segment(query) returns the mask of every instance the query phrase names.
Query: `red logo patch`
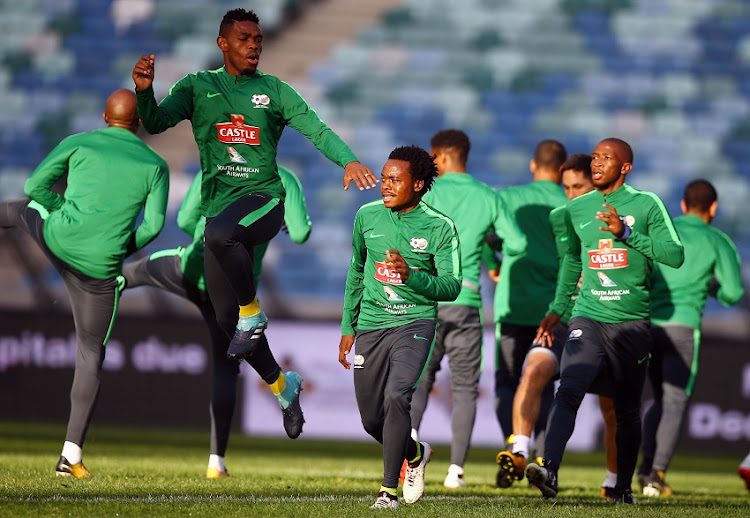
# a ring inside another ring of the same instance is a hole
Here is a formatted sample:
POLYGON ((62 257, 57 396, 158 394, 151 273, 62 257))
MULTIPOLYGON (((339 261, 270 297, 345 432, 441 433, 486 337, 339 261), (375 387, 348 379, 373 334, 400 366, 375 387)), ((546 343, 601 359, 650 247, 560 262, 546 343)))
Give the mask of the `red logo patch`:
POLYGON ((231 122, 217 124, 217 137, 220 142, 230 144, 240 143, 250 145, 260 145, 259 134, 259 128, 257 127, 244 124, 244 115, 240 114, 230 114, 231 122))
POLYGON ((589 250, 588 253, 590 261, 588 266, 590 269, 597 270, 613 269, 624 268, 628 266, 627 254, 628 250, 626 249, 612 248, 614 249, 604 249, 607 251, 597 250, 589 250))
POLYGON ((394 270, 388 268, 385 264, 385 262, 377 261, 376 264, 376 271, 375 278, 381 282, 388 284, 401 285, 403 284, 400 274, 394 270))

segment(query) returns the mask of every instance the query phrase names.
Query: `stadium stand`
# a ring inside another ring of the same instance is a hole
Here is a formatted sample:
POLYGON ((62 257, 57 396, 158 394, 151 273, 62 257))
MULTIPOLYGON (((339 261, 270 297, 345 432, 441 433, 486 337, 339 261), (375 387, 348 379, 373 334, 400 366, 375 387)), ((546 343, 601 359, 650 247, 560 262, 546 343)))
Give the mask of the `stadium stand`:
MULTIPOLYGON (((404 144, 426 145, 437 128, 456 126, 468 131, 474 145, 468 168, 478 178, 497 187, 527 182, 529 157, 535 143, 544 138, 559 138, 571 152, 590 152, 598 139, 617 135, 632 143, 637 155, 631 185, 659 193, 675 216, 684 183, 696 177, 708 177, 720 191, 721 209, 715 224, 733 237, 743 257, 750 258, 750 229, 743 223, 750 189, 750 5, 749 1, 675 2, 664 0, 408 0, 382 14, 379 20, 359 31, 355 39, 340 43, 292 83, 347 141, 365 164, 378 171, 391 148, 404 144)), ((216 62, 216 20, 238 2, 193 0, 32 0, 0 3, 0 179, 0 196, 17 197, 24 180, 45 153, 64 136, 100 126, 101 105, 109 90, 131 85, 130 72, 137 56, 146 51, 161 55, 157 90, 166 88, 183 75, 216 62)), ((341 192, 340 174, 295 130, 287 130, 279 146, 279 162, 299 172, 313 220, 312 238, 302 247, 278 238, 269 251, 267 272, 295 315, 337 317, 347 267, 351 225, 357 207, 377 194, 341 192), (313 300, 316 313, 304 313, 313 300)), ((261 0, 241 3, 258 11, 265 31, 282 35, 291 14, 301 18, 327 1, 261 0)), ((156 242, 161 248, 185 241, 172 224, 156 242)), ((187 179, 197 165, 194 159, 172 177, 187 179)))

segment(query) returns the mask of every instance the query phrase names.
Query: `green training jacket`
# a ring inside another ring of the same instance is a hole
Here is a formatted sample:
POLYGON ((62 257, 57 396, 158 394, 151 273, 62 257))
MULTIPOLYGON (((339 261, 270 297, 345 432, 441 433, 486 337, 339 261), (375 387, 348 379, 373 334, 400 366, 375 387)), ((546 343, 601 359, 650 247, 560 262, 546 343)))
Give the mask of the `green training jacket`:
POLYGON ((437 316, 437 301, 454 301, 461 290, 461 255, 458 235, 452 220, 422 201, 412 210, 401 214, 386 207, 381 199, 361 206, 356 215, 353 232, 353 253, 347 277, 341 329, 343 335, 355 335, 355 330, 380 329, 394 327, 424 319, 435 320, 437 316), (385 265, 387 249, 397 249, 411 269, 409 277, 404 281, 398 273, 385 265))
POLYGON ((431 188, 423 198, 424 202, 451 218, 455 225, 461 244, 462 286, 461 291, 457 299, 451 302, 441 302, 441 304, 457 304, 481 308, 480 284, 481 265, 483 251, 486 246, 485 235, 493 232, 502 238, 508 253, 521 253, 526 247, 525 239, 505 208, 495 190, 465 173, 456 173, 448 172, 437 177, 431 188))
POLYGON ((571 297, 575 292, 582 271, 582 282, 579 296, 571 316, 584 316, 600 322, 615 323, 649 318, 652 263, 656 261, 678 268, 684 261, 683 246, 667 211, 659 197, 652 193, 639 191, 625 184, 613 192, 605 195, 595 190, 571 200, 564 209, 568 240, 568 249, 561 266, 555 298, 550 307, 550 312, 563 315, 571 297), (632 232, 625 241, 617 240, 611 232, 600 229, 604 222, 595 219, 597 211, 604 210, 603 204, 611 204, 632 232))
POLYGON ((186 119, 191 121, 195 140, 199 150, 203 182, 201 190, 201 209, 204 216, 213 217, 235 200, 250 192, 263 192, 283 201, 284 190, 276 165, 278 142, 285 127, 290 126, 304 135, 329 159, 341 167, 357 159, 349 148, 318 116, 294 88, 274 76, 258 71, 251 76, 233 76, 222 67, 216 70, 204 71, 186 76, 174 85, 167 96, 157 105, 152 88, 137 92, 138 112, 144 127, 150 133, 160 133, 186 119))
POLYGON ((90 277, 101 279, 111 278, 121 274, 124 259, 153 240, 164 226, 169 182, 168 163, 132 132, 123 128, 109 127, 98 130, 69 136, 53 149, 30 176, 24 187, 25 194, 50 212, 44 224, 44 238, 47 245, 57 257, 90 277), (67 186, 63 196, 50 189, 67 173, 67 186), (143 209, 143 219, 136 228, 137 218, 143 209))
POLYGON ((504 188, 498 191, 501 201, 525 237, 526 248, 520 253, 512 253, 503 241, 503 257, 498 284, 495 289, 494 310, 495 321, 520 325, 537 326, 544 316, 549 304, 553 300, 559 265, 556 253, 555 241, 549 221, 549 214, 553 209, 565 204, 567 199, 559 185, 547 180, 539 180, 523 185, 504 188))
POLYGON ((674 223, 684 247, 685 261, 678 269, 656 263, 653 273, 653 285, 651 291, 651 319, 656 324, 677 323, 700 329, 702 312, 709 294, 714 295, 725 307, 739 302, 745 292, 742 283, 741 261, 735 246, 726 234, 694 215, 685 215, 674 219, 674 223), (717 282, 716 290, 710 290, 714 276, 717 282))

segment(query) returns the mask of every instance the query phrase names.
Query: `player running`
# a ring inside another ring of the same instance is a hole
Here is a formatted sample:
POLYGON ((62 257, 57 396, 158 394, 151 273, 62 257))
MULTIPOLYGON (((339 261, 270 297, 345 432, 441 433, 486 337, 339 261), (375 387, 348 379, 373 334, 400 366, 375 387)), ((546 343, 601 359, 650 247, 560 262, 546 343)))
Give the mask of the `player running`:
POLYGON ((600 142, 592 154, 592 176, 596 190, 570 201, 565 209, 569 249, 562 262, 555 297, 548 315, 541 321, 536 339, 546 346, 552 346, 552 330, 566 310, 582 275, 580 293, 574 308, 561 362, 560 385, 552 405, 547 426, 543 466, 533 462, 526 467, 526 477, 548 498, 555 497, 558 491, 557 474, 567 442, 572 434, 578 409, 585 394, 603 370, 611 379, 615 390, 615 410, 617 425, 617 479, 613 499, 617 503, 634 504, 631 488, 640 442, 640 403, 651 347, 649 290, 652 265, 656 261, 678 268, 684 260, 683 248, 665 206, 655 194, 635 190, 624 182, 632 168, 633 156, 631 147, 621 139, 609 138, 600 142))
POLYGON ((432 185, 438 171, 432 157, 423 149, 413 146, 394 149, 382 169, 381 200, 366 204, 359 209, 355 218, 353 234, 353 253, 347 278, 338 360, 347 370, 353 366, 346 358, 354 345, 354 384, 358 407, 365 431, 383 445, 384 474, 379 494, 372 508, 396 508, 399 471, 404 458, 408 461, 403 490, 404 501, 410 504, 419 500, 425 490, 425 468, 433 453, 429 444, 411 439, 410 401, 426 367, 435 341, 437 302, 455 300, 461 290, 461 267, 459 241, 453 222, 421 200, 432 185))

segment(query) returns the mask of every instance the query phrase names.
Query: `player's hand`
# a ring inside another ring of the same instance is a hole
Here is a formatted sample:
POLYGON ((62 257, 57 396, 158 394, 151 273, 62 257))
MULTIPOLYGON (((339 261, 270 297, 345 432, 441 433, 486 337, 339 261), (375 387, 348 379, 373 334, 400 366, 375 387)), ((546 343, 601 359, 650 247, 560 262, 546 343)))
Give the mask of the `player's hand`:
POLYGON ((360 191, 366 189, 370 189, 376 186, 378 179, 371 171, 369 168, 357 161, 352 161, 345 165, 345 172, 343 180, 344 184, 344 190, 348 190, 351 182, 353 181, 360 191))
POLYGON ((338 361, 342 364, 345 369, 349 370, 351 366, 351 362, 347 361, 346 357, 349 353, 354 343, 354 335, 342 335, 339 346, 339 354, 338 361))
POLYGON ((491 280, 496 283, 499 282, 500 276, 500 267, 488 270, 488 275, 490 279, 491 280))
POLYGON ((540 344, 544 347, 551 347, 554 340, 553 329, 560 320, 560 316, 553 313, 546 315, 539 325, 536 336, 534 340, 534 344, 540 344))
POLYGON ((404 281, 408 278, 410 273, 410 269, 404 259, 400 254, 398 250, 394 249, 386 250, 386 266, 400 274, 402 281, 404 281))
POLYGON ((137 91, 142 91, 147 89, 152 86, 154 75, 155 54, 151 54, 150 56, 142 55, 140 59, 134 67, 132 75, 135 85, 137 91))
POLYGON ((616 209, 612 206, 604 203, 602 206, 609 210, 596 212, 596 219, 603 222, 607 225, 599 228, 602 230, 610 231, 618 238, 624 235, 625 229, 624 225, 617 213, 616 209))

